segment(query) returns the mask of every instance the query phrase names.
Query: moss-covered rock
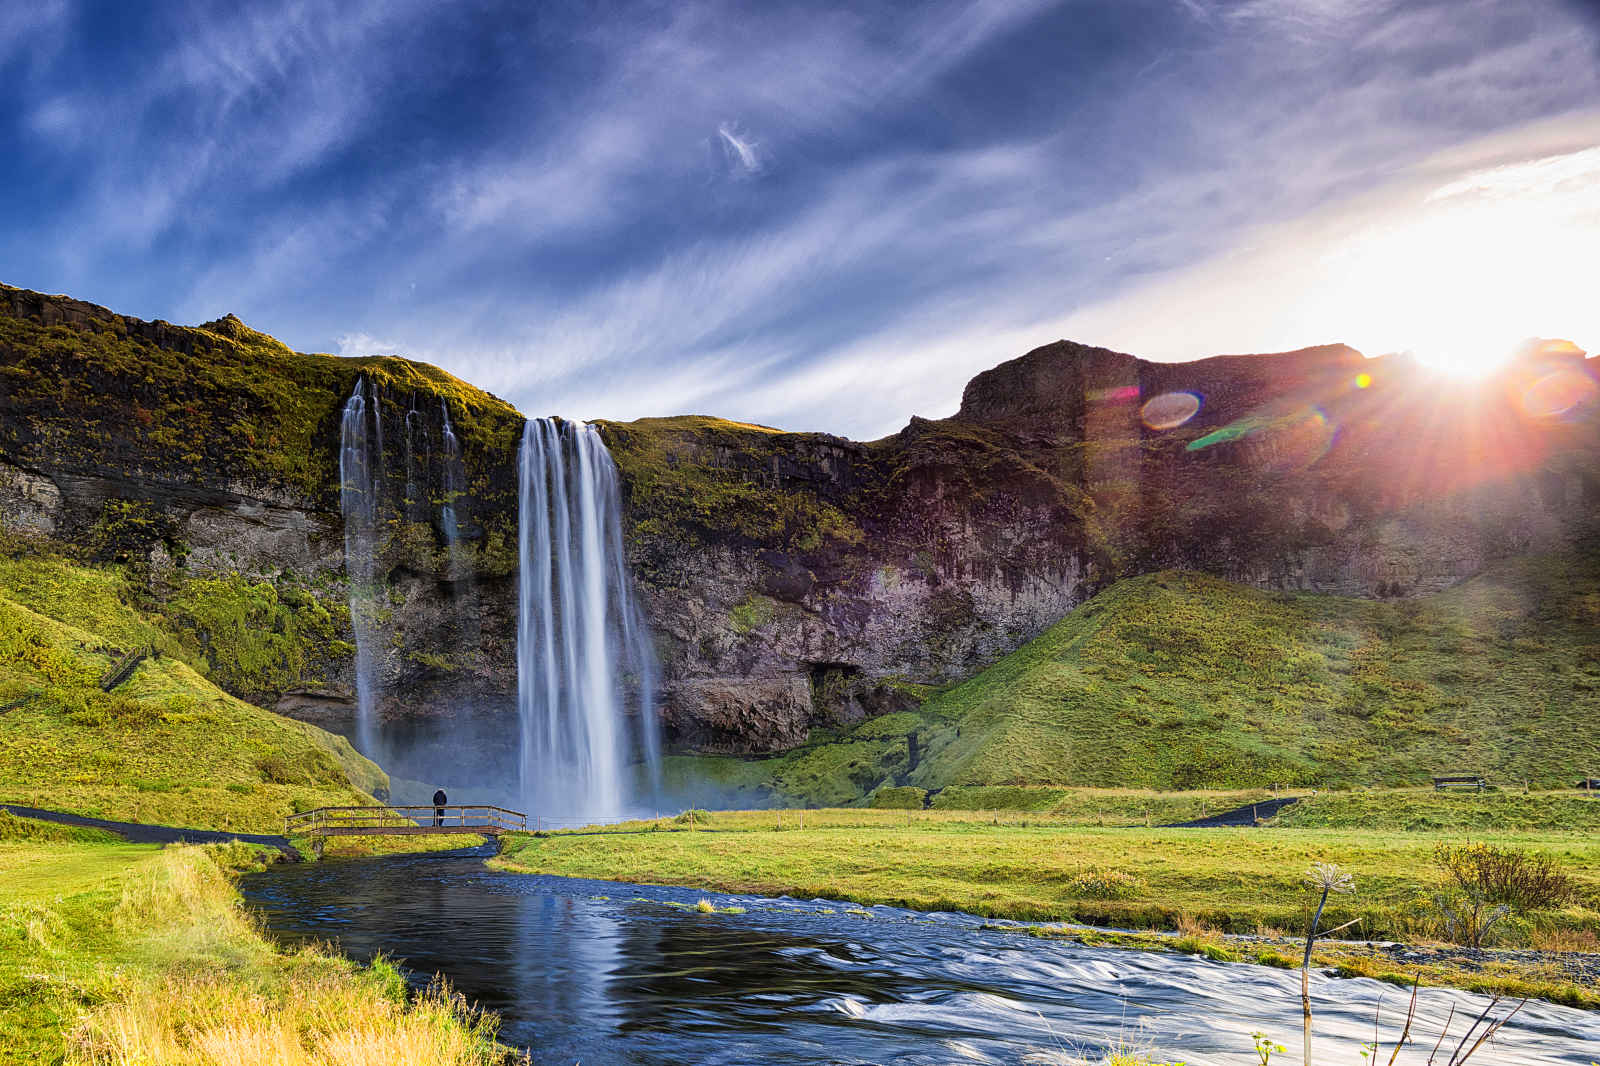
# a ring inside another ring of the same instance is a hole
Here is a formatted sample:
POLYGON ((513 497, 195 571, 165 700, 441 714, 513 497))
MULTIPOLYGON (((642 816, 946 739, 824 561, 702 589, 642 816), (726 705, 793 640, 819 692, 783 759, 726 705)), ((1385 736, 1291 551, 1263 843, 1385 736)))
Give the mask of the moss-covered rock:
POLYGON ((377 569, 388 592, 380 666, 386 683, 380 710, 387 718, 426 714, 439 705, 506 705, 515 682, 511 660, 517 503, 516 452, 523 419, 512 407, 432 366, 390 356, 349 359, 298 353, 230 316, 197 327, 145 322, 74 300, 0 286, 0 530, 45 541, 18 551, 47 558, 54 551, 129 568, 129 584, 164 621, 163 639, 182 642, 191 665, 229 692, 266 707, 282 707, 348 730, 351 650, 344 584, 338 448, 343 407, 359 379, 366 378, 379 413, 377 569), (442 427, 446 407, 459 445, 463 488, 451 501, 463 541, 450 553, 444 540, 442 427), (451 645, 461 671, 435 671, 425 658, 451 645))
MULTIPOLYGON (((1400 735, 1444 714, 1453 681, 1405 673, 1356 637, 1334 686, 1325 656, 1307 650, 1292 665, 1247 663, 1226 682, 1323 687, 1340 697, 1326 713, 1360 727, 1329 729, 1317 750, 1277 743, 1267 725, 1289 714, 1280 704, 1207 703, 1199 681, 1172 707, 1121 689, 1145 664, 1085 661, 1060 699, 1088 707, 1080 734, 996 724, 981 743, 943 690, 998 663, 1118 580, 1168 570, 1199 571, 1257 589, 1414 603, 1516 555, 1572 551, 1600 515, 1600 420, 1591 401, 1549 416, 1521 401, 1549 375, 1595 375, 1571 354, 1534 353, 1485 384, 1444 396, 1423 370, 1396 356, 1368 361, 1344 346, 1165 365, 1063 340, 975 376, 952 419, 913 419, 900 434, 866 443, 697 416, 598 423, 621 472, 628 551, 663 662, 661 701, 669 742, 681 749, 750 754, 797 749, 772 777, 774 793, 858 800, 884 780, 1034 780, 1110 729, 1114 752, 1151 732, 1160 748, 1142 772, 1179 785, 1306 780, 1310 764, 1351 765, 1383 735, 1400 735)), ((464 749, 501 735, 514 690, 516 447, 523 420, 510 406, 430 366, 390 356, 351 360, 296 353, 229 316, 194 328, 143 322, 65 298, 0 287, 0 525, 126 567, 191 665, 237 694, 332 725, 350 713, 336 455, 342 406, 359 377, 371 382, 384 429, 379 537, 382 713, 395 729, 464 749), (441 539, 440 406, 447 406, 461 443, 467 488, 456 501, 466 542, 452 554, 441 539)), ((1155 656, 1230 655, 1260 635, 1189 629, 1175 635, 1152 623, 1117 630, 1117 640, 1155 656)))
POLYGON ((1587 553, 1524 558, 1504 563, 1444 593, 1399 603, 1297 593, 1271 593, 1200 574, 1166 572, 1118 581, 1021 649, 971 679, 932 695, 915 710, 883 715, 779 758, 749 761, 747 787, 761 786, 809 805, 886 804, 928 788, 933 808, 1053 810, 1064 798, 1052 785, 1171 790, 1425 785, 1434 773, 1472 771, 1509 786, 1566 787, 1600 757, 1592 723, 1600 713, 1600 556, 1587 553))

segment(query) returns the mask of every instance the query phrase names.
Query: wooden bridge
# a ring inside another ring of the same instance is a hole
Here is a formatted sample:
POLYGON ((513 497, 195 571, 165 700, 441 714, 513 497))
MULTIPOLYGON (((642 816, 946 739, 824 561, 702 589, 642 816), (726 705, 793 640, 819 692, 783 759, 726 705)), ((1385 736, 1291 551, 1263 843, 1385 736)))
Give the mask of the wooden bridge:
POLYGON ((506 833, 527 831, 527 815, 496 806, 482 805, 424 805, 387 807, 325 807, 290 816, 285 819, 284 836, 330 837, 334 836, 468 834, 495 836, 506 833))

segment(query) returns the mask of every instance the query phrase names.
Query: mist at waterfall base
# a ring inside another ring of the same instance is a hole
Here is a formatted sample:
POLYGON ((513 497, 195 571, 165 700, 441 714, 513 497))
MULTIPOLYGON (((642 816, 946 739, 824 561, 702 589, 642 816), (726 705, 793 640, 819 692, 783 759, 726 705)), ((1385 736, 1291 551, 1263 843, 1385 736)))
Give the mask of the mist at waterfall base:
POLYGON ((348 720, 318 722, 339 731, 390 774, 392 802, 426 802, 440 785, 458 802, 492 802, 529 811, 552 825, 607 820, 653 811, 659 777, 659 748, 654 697, 659 671, 644 618, 633 596, 621 531, 618 471, 596 429, 585 424, 547 418, 527 421, 517 457, 519 507, 516 603, 479 591, 470 541, 483 533, 462 508, 470 503, 462 446, 443 400, 437 413, 396 402, 365 376, 356 383, 342 413, 339 459, 347 589, 354 657, 354 699, 348 720), (516 612, 516 704, 512 705, 460 675, 449 704, 421 717, 385 717, 384 696, 404 673, 385 625, 391 609, 427 581, 452 613, 440 635, 461 658, 478 654, 483 636, 482 611, 516 612), (432 526, 444 549, 445 574, 421 575, 394 565, 388 541, 394 518, 432 526), (384 421, 404 409, 403 466, 385 452, 384 421))

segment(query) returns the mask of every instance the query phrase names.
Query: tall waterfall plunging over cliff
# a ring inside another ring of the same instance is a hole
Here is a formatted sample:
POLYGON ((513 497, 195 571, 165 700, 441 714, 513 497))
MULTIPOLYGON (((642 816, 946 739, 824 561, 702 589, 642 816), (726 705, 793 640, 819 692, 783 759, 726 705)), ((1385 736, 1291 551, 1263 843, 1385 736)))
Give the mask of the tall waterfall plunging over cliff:
POLYGON ((655 782, 660 761, 654 702, 657 666, 646 625, 634 599, 622 543, 617 468, 594 427, 552 419, 533 419, 526 422, 519 455, 519 551, 518 700, 521 738, 520 779, 522 795, 530 810, 555 818, 605 819, 620 816, 635 797, 629 767, 642 762, 649 782, 655 782))
POLYGON ((363 754, 376 756, 374 643, 377 602, 375 548, 382 456, 382 426, 376 393, 364 377, 359 379, 345 406, 341 426, 340 467, 340 500, 343 520, 348 601, 355 646, 356 716, 356 745, 363 754), (376 452, 369 441, 369 421, 376 432, 378 447, 376 452))

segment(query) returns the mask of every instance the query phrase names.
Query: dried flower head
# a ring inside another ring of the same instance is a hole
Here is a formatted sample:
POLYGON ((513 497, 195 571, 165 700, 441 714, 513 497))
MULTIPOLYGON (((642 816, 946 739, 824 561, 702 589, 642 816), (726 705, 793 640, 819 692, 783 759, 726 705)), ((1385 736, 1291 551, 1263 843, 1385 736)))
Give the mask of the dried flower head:
POLYGON ((1354 891, 1354 881, 1353 876, 1343 871, 1337 864, 1318 862, 1312 865, 1306 876, 1306 883, 1310 886, 1328 893, 1350 893, 1354 891))

